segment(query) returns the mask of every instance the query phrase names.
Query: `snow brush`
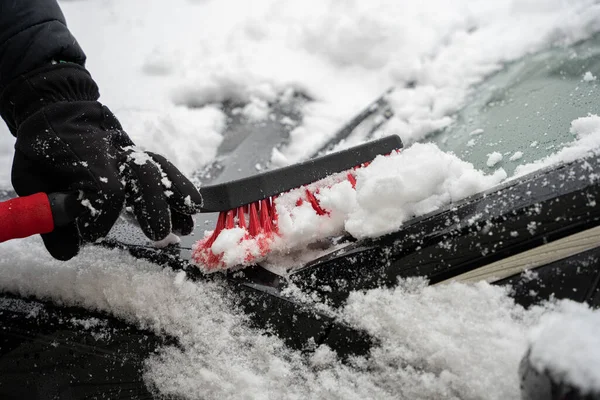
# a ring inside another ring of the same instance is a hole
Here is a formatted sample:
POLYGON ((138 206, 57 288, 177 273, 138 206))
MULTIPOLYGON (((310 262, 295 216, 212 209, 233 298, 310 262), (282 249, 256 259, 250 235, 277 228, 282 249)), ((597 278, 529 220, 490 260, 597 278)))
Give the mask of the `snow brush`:
MULTIPOLYGON (((192 255, 193 261, 209 270, 214 270, 223 266, 220 255, 213 253, 211 247, 225 230, 233 228, 242 228, 245 232, 243 240, 255 239, 260 248, 260 257, 269 253, 269 242, 278 231, 275 200, 278 195, 324 179, 331 175, 347 171, 347 179, 355 186, 354 169, 363 167, 379 155, 386 155, 403 147, 399 136, 389 136, 345 150, 309 160, 305 162, 225 183, 202 187, 199 189, 204 201, 201 213, 219 212, 216 228, 210 236, 195 244, 192 255)), ((51 232, 56 228, 69 224, 86 211, 76 193, 37 193, 32 195, 11 199, 0 203, 0 242, 51 232)), ((324 215, 328 212, 322 208, 314 193, 307 189, 304 198, 299 198, 298 202, 308 201, 319 215, 324 215)), ((251 263, 255 256, 249 255, 244 262, 251 263)))
MULTIPOLYGON (((404 147, 399 136, 393 135, 344 150, 309 160, 305 162, 251 176, 247 178, 200 188, 204 201, 203 212, 220 212, 213 233, 194 244, 191 260, 208 271, 220 269, 226 266, 222 259, 222 253, 213 251, 213 245, 224 233, 235 228, 241 228, 244 234, 238 243, 254 241, 255 247, 253 252, 247 252, 244 259, 244 264, 250 264, 259 258, 267 255, 274 237, 278 235, 278 218, 276 208, 277 196, 322 180, 330 176, 347 171, 346 178, 354 188, 356 184, 355 170, 366 166, 379 155, 388 155, 404 147)), ((314 192, 304 187, 303 195, 297 199, 296 206, 307 201, 318 215, 327 215, 328 211, 322 207, 314 192)))

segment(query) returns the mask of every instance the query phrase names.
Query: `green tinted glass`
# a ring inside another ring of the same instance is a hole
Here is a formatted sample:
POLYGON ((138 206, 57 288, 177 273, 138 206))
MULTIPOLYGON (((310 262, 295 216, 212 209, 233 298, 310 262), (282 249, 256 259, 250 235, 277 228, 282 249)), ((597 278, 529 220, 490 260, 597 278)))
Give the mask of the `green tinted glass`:
POLYGON ((470 102, 458 115, 454 124, 429 138, 446 151, 452 151, 461 158, 474 164, 477 169, 491 170, 486 164, 490 153, 499 151, 504 158, 492 168, 503 167, 510 176, 518 165, 534 161, 560 150, 566 144, 575 140, 570 131, 571 120, 591 114, 600 114, 600 35, 568 48, 555 48, 540 54, 533 55, 508 65, 475 90, 470 102), (511 161, 511 157, 518 151, 523 153, 522 158, 511 161))

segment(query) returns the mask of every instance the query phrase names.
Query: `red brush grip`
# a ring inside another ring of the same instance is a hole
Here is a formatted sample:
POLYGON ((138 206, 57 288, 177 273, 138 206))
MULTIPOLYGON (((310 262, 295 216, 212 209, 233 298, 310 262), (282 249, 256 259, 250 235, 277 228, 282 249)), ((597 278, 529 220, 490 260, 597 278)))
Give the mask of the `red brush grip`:
POLYGON ((0 242, 18 238, 22 238, 37 234, 53 232, 54 226, 54 222, 51 208, 48 196, 44 193, 38 193, 33 195, 12 199, 4 202, 0 202, 0 242))

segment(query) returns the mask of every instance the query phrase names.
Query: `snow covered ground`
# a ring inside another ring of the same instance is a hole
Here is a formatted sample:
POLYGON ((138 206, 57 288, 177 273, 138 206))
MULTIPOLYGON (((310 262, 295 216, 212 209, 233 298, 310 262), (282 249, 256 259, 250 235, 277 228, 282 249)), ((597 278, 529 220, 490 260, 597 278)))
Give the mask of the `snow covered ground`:
MULTIPOLYGON (((305 158, 348 118, 390 86, 397 87, 390 97, 396 116, 387 124, 386 133, 398 133, 406 144, 425 140, 428 133, 448 125, 475 85, 508 61, 553 45, 567 45, 600 31, 600 5, 594 0, 424 0, 420 1, 250 0, 80 0, 61 3, 69 25, 88 56, 88 67, 100 86, 103 101, 115 112, 137 145, 165 154, 188 175, 214 158, 225 126, 225 115, 213 103, 229 99, 247 102, 243 112, 257 121, 269 114, 265 102, 292 88, 315 99, 304 108, 304 123, 292 132, 292 141, 277 158, 279 163, 291 163, 305 158)), ((505 290, 485 284, 428 287, 420 280, 401 281, 396 289, 354 293, 338 315, 353 325, 367 329, 382 341, 369 357, 344 366, 324 347, 308 358, 284 348, 280 341, 247 327, 245 317, 231 308, 226 292, 219 285, 193 283, 184 276, 115 251, 88 248, 76 259, 63 264, 50 259, 36 238, 0 244, 0 289, 102 310, 129 321, 179 338, 183 348, 167 348, 148 361, 147 380, 161 392, 192 398, 329 398, 492 399, 519 398, 517 366, 527 344, 529 330, 544 314, 584 308, 578 304, 554 311, 555 305, 525 311, 512 303, 505 290)), ((414 168, 419 156, 426 157, 422 166, 440 178, 425 193, 400 204, 398 221, 378 221, 379 198, 359 186, 355 201, 361 206, 348 211, 341 224, 358 236, 378 234, 396 227, 408 216, 432 210, 447 202, 497 183, 504 176, 479 174, 434 146, 423 144, 405 152, 410 159, 398 157, 394 168, 414 168), (446 191, 436 193, 440 184, 446 191)), ((559 155, 522 168, 521 172, 569 157, 580 157, 599 145, 600 118, 583 115, 571 125, 578 141, 559 155)), ((0 188, 8 188, 13 138, 0 126, 0 188)), ((364 176, 399 186, 392 169, 374 165, 364 176)))

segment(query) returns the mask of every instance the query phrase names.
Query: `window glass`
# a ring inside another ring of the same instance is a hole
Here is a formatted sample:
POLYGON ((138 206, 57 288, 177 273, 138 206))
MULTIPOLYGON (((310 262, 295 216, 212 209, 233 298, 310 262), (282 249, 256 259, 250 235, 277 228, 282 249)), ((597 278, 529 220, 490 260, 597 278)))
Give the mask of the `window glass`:
POLYGON ((512 63, 474 90, 471 101, 458 115, 454 124, 429 138, 438 144, 441 149, 454 152, 459 157, 474 164, 476 168, 485 169, 503 167, 510 176, 518 165, 531 162, 556 152, 575 139, 569 128, 572 120, 592 114, 600 114, 600 35, 567 48, 554 48, 546 52, 526 57, 520 61, 512 63), (489 154, 499 152, 504 158, 492 167, 487 166, 489 154), (515 152, 522 152, 522 157, 515 156, 515 152))

